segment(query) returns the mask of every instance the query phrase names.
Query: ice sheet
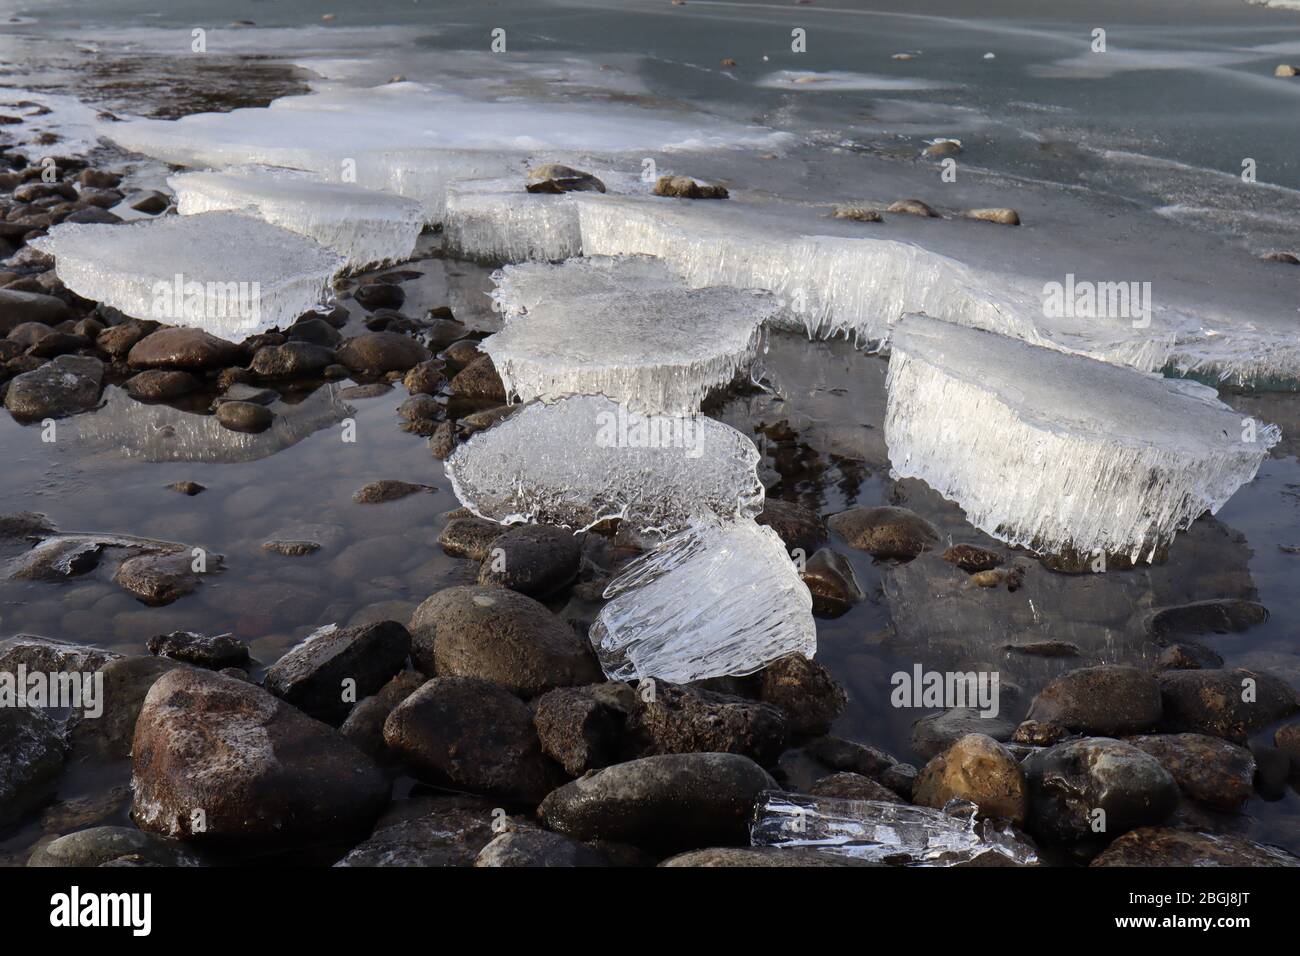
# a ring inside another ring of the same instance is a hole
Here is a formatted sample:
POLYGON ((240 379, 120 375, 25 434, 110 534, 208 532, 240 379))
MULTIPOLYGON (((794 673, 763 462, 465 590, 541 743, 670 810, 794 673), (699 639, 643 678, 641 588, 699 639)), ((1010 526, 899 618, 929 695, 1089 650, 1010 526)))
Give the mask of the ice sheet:
POLYGON ((477 515, 505 523, 526 522, 552 523, 576 529, 587 528, 607 518, 620 517, 627 528, 650 536, 670 534, 686 526, 694 516, 711 515, 727 518, 756 515, 763 505, 763 489, 756 475, 759 453, 750 439, 730 427, 704 417, 640 416, 603 397, 579 396, 549 404, 532 403, 490 429, 478 433, 457 449, 444 465, 459 501, 477 515))
POLYGON ((514 266, 502 271, 504 286, 496 297, 516 318, 480 345, 492 358, 511 399, 552 401, 570 395, 603 395, 640 414, 692 415, 711 391, 750 371, 763 346, 763 325, 781 308, 770 294, 726 288, 686 289, 659 260, 590 259, 530 267, 524 284, 529 287, 528 304, 517 298, 509 278, 514 266))
POLYGON ((124 224, 61 224, 29 245, 55 257, 56 275, 75 293, 113 307, 132 317, 154 319, 170 324, 200 327, 213 334, 236 342, 253 333, 290 324, 299 315, 325 301, 331 280, 345 260, 312 240, 255 218, 232 212, 214 212, 188 216, 169 216, 124 224))
POLYGON ((604 591, 609 599, 589 633, 605 674, 612 680, 655 678, 681 683, 713 677, 750 674, 776 659, 795 652, 811 658, 816 651, 816 630, 812 615, 812 598, 775 531, 747 519, 726 522, 700 521, 632 563, 604 591))
POLYGON ((598 112, 582 106, 551 103, 541 105, 516 98, 478 100, 438 91, 416 83, 400 82, 363 90, 342 90, 278 99, 269 107, 190 115, 177 120, 141 120, 103 124, 102 134, 124 148, 179 165, 197 168, 257 164, 309 170, 328 180, 390 191, 422 202, 428 222, 442 221, 446 184, 458 180, 499 178, 523 172, 531 155, 562 162, 566 154, 641 156, 662 151, 774 147, 790 140, 789 135, 761 127, 739 125, 698 114, 658 111, 605 103, 598 112))
POLYGON ((974 526, 1002 540, 1041 551, 1122 554, 1145 560, 1205 511, 1215 512, 1241 485, 1251 480, 1268 451, 1281 437, 1276 426, 1250 421, 1219 402, 1213 390, 1195 383, 1164 379, 920 316, 910 316, 896 329, 890 358, 885 436, 895 474, 920 479, 961 506, 974 526))
POLYGON ((350 271, 409 259, 424 223, 420 203, 391 194, 350 185, 317 181, 309 175, 297 171, 268 168, 237 168, 224 172, 197 172, 172 176, 167 180, 177 197, 180 215, 228 210, 243 211, 310 238, 345 257, 350 271))
POLYGON ((1172 345, 1172 332, 1133 329, 1121 322, 1045 318, 1041 298, 1031 289, 996 273, 978 270, 909 242, 877 238, 792 233, 790 211, 730 201, 719 203, 645 197, 576 196, 585 255, 648 254, 666 259, 694 286, 724 285, 771 290, 787 304, 786 324, 803 329, 811 337, 846 335, 863 345, 884 345, 893 324, 907 312, 919 312, 964 325, 987 329, 1038 344, 1152 371, 1165 363, 1172 345))

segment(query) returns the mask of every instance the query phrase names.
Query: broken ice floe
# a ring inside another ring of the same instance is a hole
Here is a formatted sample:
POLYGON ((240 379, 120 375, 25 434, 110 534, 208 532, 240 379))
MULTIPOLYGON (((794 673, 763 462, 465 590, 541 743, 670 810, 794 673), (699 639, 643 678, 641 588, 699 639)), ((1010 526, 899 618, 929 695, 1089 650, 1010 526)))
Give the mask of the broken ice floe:
POLYGON ((759 207, 738 202, 702 204, 655 197, 592 196, 574 195, 579 214, 583 250, 586 255, 644 254, 660 257, 672 264, 690 285, 767 289, 786 303, 785 325, 805 331, 811 337, 845 335, 864 345, 884 345, 895 322, 908 312, 918 312, 1042 345, 1150 371, 1166 363, 1174 332, 1071 317, 1045 318, 1041 299, 1031 287, 994 272, 984 272, 909 242, 835 234, 813 235, 791 232, 808 213, 798 207, 759 207))
POLYGON ((321 304, 329 293, 329 283, 345 261, 310 239, 252 217, 232 212, 212 212, 188 216, 171 216, 125 224, 59 224, 29 245, 54 257, 57 277, 72 291, 134 317, 200 328, 234 342, 259 331, 286 326, 304 312, 321 304))
POLYGON ((812 615, 812 599, 780 537, 771 529, 747 519, 726 522, 700 521, 633 562, 604 590, 608 599, 589 635, 604 671, 611 680, 654 678, 680 683, 726 675, 739 676, 755 672, 776 659, 797 652, 811 659, 816 649, 816 630, 812 615))
POLYGON ((196 172, 173 176, 167 181, 177 196, 179 214, 186 215, 223 210, 246 211, 272 224, 309 237, 346 258, 349 271, 409 260, 424 222, 420 203, 395 195, 346 184, 321 182, 299 171, 264 168, 248 168, 217 172, 196 172))
POLYGON ((771 148, 789 140, 791 136, 761 127, 742 126, 695 114, 648 110, 607 104, 597 113, 578 105, 532 103, 516 97, 485 101, 438 91, 405 81, 363 90, 339 90, 277 99, 269 107, 190 115, 177 120, 138 120, 103 125, 102 134, 124 148, 179 165, 202 169, 254 164, 309 170, 328 180, 390 191, 422 202, 428 222, 442 221, 446 184, 460 180, 499 178, 522 172, 530 155, 545 155, 557 162, 569 154, 642 156, 667 150, 706 150, 733 147, 771 148))
POLYGON ((523 401, 552 401, 572 394, 603 395, 641 414, 692 415, 709 392, 750 371, 763 345, 763 325, 778 313, 780 306, 770 294, 722 287, 686 289, 664 264, 656 260, 599 259, 530 266, 519 284, 509 278, 516 267, 506 267, 496 298, 508 314, 520 315, 480 345, 496 365, 508 395, 523 401), (549 290, 534 297, 539 286, 549 290), (525 296, 515 297, 521 284, 525 296))
POLYGON ((768 790, 756 802, 751 827, 751 844, 757 846, 814 848, 860 859, 905 866, 949 866, 993 861, 1020 865, 1035 865, 1039 862, 1035 848, 1004 821, 992 819, 978 820, 974 803, 955 800, 942 810, 899 803, 837 799, 768 790))
POLYGON ((1219 402, 1213 390, 1195 383, 1164 379, 920 316, 909 316, 895 332, 889 369, 885 436, 895 474, 920 479, 960 505, 973 525, 1002 540, 1041 551, 1122 554, 1146 560, 1205 511, 1214 513, 1241 485, 1251 480, 1280 433, 1276 426, 1245 419, 1219 402))
POLYGON ((445 466, 458 499, 476 515, 504 523, 537 522, 584 530, 606 519, 621 518, 626 529, 651 536, 670 534, 686 526, 694 516, 752 517, 761 510, 764 493, 757 476, 759 453, 751 440, 732 428, 705 417, 641 416, 603 397, 577 396, 549 404, 533 403, 458 447, 445 466))
MULTIPOLYGON (((500 179, 461 181, 447 186, 444 231, 447 252, 459 258, 496 263, 511 263, 533 261, 559 261, 581 255, 582 245, 577 206, 573 202, 571 193, 529 193, 521 176, 500 179)), ((653 185, 636 176, 601 170, 596 175, 611 194, 648 193, 653 185)))

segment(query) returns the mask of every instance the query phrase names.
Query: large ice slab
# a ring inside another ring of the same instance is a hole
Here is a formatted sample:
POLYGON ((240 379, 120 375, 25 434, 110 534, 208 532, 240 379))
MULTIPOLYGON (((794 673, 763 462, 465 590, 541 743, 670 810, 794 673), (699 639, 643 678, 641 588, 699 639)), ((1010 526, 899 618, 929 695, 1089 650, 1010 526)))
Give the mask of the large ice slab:
POLYGON ((610 598, 590 630, 590 638, 606 675, 613 680, 656 678, 681 683, 712 677, 753 673, 778 658, 797 652, 811 659, 816 649, 816 630, 812 615, 812 598, 777 533, 746 519, 726 522, 701 521, 631 563, 606 588, 605 597, 610 598))
POLYGON ((891 802, 837 799, 768 790, 756 802, 751 825, 752 846, 810 847, 855 858, 896 865, 925 866, 981 865, 1002 858, 1003 864, 1034 865, 1039 862, 1036 849, 1002 820, 977 820, 975 804, 955 800, 942 810, 891 802))
POLYGON ((167 180, 176 195, 180 215, 229 210, 248 212, 270 223, 308 237, 345 257, 349 271, 409 260, 424 222, 420 203, 387 193, 346 184, 321 182, 299 171, 268 168, 242 168, 221 172, 199 172, 174 175, 167 180))
POLYGON ((652 536, 677 532, 697 516, 752 517, 761 510, 764 493, 756 472, 760 455, 750 439, 734 429, 705 417, 640 416, 603 397, 579 396, 549 404, 533 403, 458 447, 445 466, 459 501, 477 515, 505 523, 538 521, 582 530, 610 518, 621 518, 626 528, 652 536))
POLYGON ((1145 561, 1203 512, 1216 512, 1241 485, 1251 480, 1280 433, 1276 426, 1250 421, 1220 403, 1212 388, 1166 379, 919 316, 910 316, 896 329, 890 358, 885 436, 895 474, 920 479, 961 506, 974 526, 1002 540, 1041 551, 1122 554, 1145 561))
POLYGON ((232 212, 214 212, 188 216, 170 216, 124 224, 61 224, 29 245, 54 257, 57 277, 72 291, 137 318, 154 319, 169 324, 200 327, 215 335, 234 341, 270 328, 285 327, 301 314, 325 301, 331 280, 345 260, 310 239, 252 217, 232 212))
POLYGON ((750 371, 764 343, 763 324, 776 315, 781 307, 769 293, 719 287, 689 290, 659 259, 573 259, 560 265, 509 266, 501 272, 496 298, 506 312, 517 316, 479 346, 493 358, 508 395, 523 401, 552 401, 573 394, 605 396, 640 414, 692 415, 709 392, 750 371), (511 277, 517 270, 525 273, 518 282, 511 277))
POLYGON ((541 155, 548 161, 564 161, 571 155, 640 157, 666 150, 709 150, 731 147, 771 148, 789 140, 789 135, 761 127, 739 125, 693 113, 649 110, 609 103, 596 110, 578 105, 540 104, 518 98, 472 99, 405 82, 361 90, 341 90, 277 99, 269 107, 190 115, 177 120, 139 120, 103 124, 102 135, 127 149, 190 168, 216 168, 257 163, 312 171, 328 180, 390 191, 422 202, 428 222, 442 221, 445 185, 458 180, 499 178, 522 173, 530 156, 541 155))
MULTIPOLYGON (((444 230, 446 251, 455 257, 492 263, 555 262, 582 255, 582 246, 578 210, 571 193, 528 193, 521 175, 498 179, 455 182, 447 185, 444 230)), ((597 169, 594 173, 610 194, 648 194, 653 184, 644 182, 636 175, 597 169)))
POLYGON ((1148 371, 1164 365, 1173 342, 1173 331, 1136 329, 1124 323, 1044 316, 1043 302, 1034 289, 992 271, 980 270, 910 242, 854 236, 800 234, 797 228, 811 225, 800 207, 762 206, 737 202, 704 202, 653 197, 576 195, 585 255, 643 254, 660 257, 671 263, 691 285, 767 289, 787 303, 786 324, 817 338, 843 334, 864 345, 885 346, 892 327, 905 313, 918 312, 959 324, 989 330, 1062 351, 1074 352, 1148 371))

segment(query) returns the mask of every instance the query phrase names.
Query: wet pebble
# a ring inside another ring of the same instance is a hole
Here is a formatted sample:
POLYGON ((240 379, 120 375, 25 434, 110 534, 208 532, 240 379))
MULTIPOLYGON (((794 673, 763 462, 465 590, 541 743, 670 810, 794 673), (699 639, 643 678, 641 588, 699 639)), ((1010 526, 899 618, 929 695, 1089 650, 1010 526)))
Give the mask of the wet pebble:
POLYGON ((1092 737, 1062 743, 1030 754, 1022 764, 1029 787, 1030 808, 1028 826, 1031 833, 1049 841, 1066 843, 1097 838, 1100 832, 1108 839, 1137 827, 1159 824, 1173 811, 1178 799, 1178 785, 1157 759, 1129 743, 1107 738, 1092 737), (1104 811, 1104 818, 1094 816, 1096 810, 1104 811))
POLYGON ((1070 671, 1051 681, 1032 701, 1028 715, 1029 719, 1051 722, 1075 731, 1108 736, 1136 733, 1154 728, 1161 722, 1162 712, 1160 686, 1151 673, 1124 665, 1103 665, 1070 671))
POLYGON ((376 765, 341 735, 252 684, 203 670, 181 667, 162 676, 148 692, 136 726, 132 750, 134 789, 133 818, 140 829, 196 842, 267 847, 306 842, 320 843, 364 831, 389 799, 390 786, 376 765))
POLYGON ((481 678, 446 676, 430 680, 392 711, 384 723, 384 739, 389 750, 424 781, 456 789, 535 803, 547 794, 556 780, 543 755, 528 707, 506 687, 481 678))
POLYGON ((166 368, 187 371, 203 371, 238 364, 245 355, 241 347, 196 328, 160 328, 139 339, 128 351, 127 363, 134 369, 166 368))
POLYGON ((966 800, 976 804, 982 816, 1005 818, 1020 826, 1024 825, 1028 812, 1028 796, 1026 780, 1020 764, 1005 746, 985 734, 969 734, 962 737, 948 749, 932 758, 920 772, 914 786, 913 801, 918 805, 941 809, 952 799, 966 800))
POLYGON ((244 667, 249 663, 250 657, 248 647, 229 633, 212 635, 183 630, 156 635, 148 640, 146 646, 151 654, 214 670, 230 667, 244 667))
POLYGON ((353 627, 318 630, 290 650, 267 670, 264 685, 268 691, 314 717, 329 722, 342 721, 355 702, 378 692, 404 667, 411 648, 411 636, 403 625, 393 620, 353 627))
POLYGON ((1091 866, 1154 867, 1185 867, 1224 866, 1229 867, 1300 866, 1300 859, 1278 848, 1266 846, 1232 836, 1215 835, 1161 827, 1143 827, 1122 835, 1092 861, 1091 866))
POLYGON ((759 673, 758 695, 760 700, 777 708, 784 714, 792 734, 813 736, 827 733, 835 720, 843 712, 848 702, 847 693, 822 664, 801 654, 791 654, 772 662, 759 673))
POLYGON ((1169 730, 1204 733, 1242 743, 1251 734, 1299 710, 1296 691, 1286 682, 1266 673, 1246 670, 1200 669, 1161 672, 1158 676, 1163 706, 1165 727, 1169 730))
POLYGON ((224 401, 215 408, 215 418, 223 427, 232 431, 247 433, 260 433, 270 427, 274 419, 274 414, 265 406, 251 402, 239 401, 224 401))
POLYGON ((842 536, 852 548, 869 552, 876 558, 910 561, 939 541, 938 532, 931 524, 909 509, 889 506, 870 508, 855 508, 832 516, 826 521, 831 530, 842 536))
POLYGON ((602 677, 587 640, 537 601, 517 592, 495 587, 461 586, 445 589, 425 600, 417 609, 409 624, 413 639, 412 656, 419 670, 444 676, 470 676, 495 681, 524 696, 534 696, 553 687, 592 683, 602 677))
POLYGON ((705 846, 748 845, 748 824, 758 793, 776 788, 775 781, 752 760, 736 754, 696 753, 652 756, 595 771, 550 793, 539 807, 539 816, 548 828, 580 840, 604 839, 627 843, 666 854, 705 846))
POLYGON ((573 581, 577 574, 581 558, 580 539, 569 530, 547 525, 528 524, 507 528, 491 542, 481 565, 478 582, 485 585, 498 585, 535 597, 544 597, 564 587, 573 581))
POLYGON ((435 490, 430 486, 395 480, 386 479, 367 484, 353 494, 353 500, 358 503, 367 504, 376 504, 394 501, 422 492, 431 492, 435 490))

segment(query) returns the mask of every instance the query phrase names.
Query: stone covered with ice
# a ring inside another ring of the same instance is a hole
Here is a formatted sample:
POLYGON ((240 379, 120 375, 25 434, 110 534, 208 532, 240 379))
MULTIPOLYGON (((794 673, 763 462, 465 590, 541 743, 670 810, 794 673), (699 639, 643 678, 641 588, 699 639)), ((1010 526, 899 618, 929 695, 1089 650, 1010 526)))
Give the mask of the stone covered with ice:
POLYGON ((726 522, 700 521, 635 561, 606 588, 605 597, 610 598, 590 630, 590 638, 606 675, 612 680, 655 678, 681 683, 718 676, 750 674, 781 657, 797 652, 811 659, 816 649, 816 630, 812 615, 812 598, 776 531, 747 519, 726 522))
POLYGON ((522 176, 532 155, 558 162, 570 155, 641 156, 666 150, 707 150, 732 147, 770 148, 791 138, 766 128, 738 125, 692 113, 649 110, 610 103, 597 114, 580 105, 542 104, 512 97, 488 101, 437 91, 417 83, 399 82, 368 89, 344 89, 276 99, 269 107, 190 115, 176 120, 137 120, 103 124, 102 135, 126 149, 193 169, 257 164, 307 170, 329 180, 393 192, 422 202, 428 222, 442 221, 446 184, 460 180, 522 176))
POLYGON ((896 329, 889 368, 885 436, 895 474, 920 479, 961 506, 974 526, 1002 540, 1041 551, 1122 554, 1145 560, 1205 511, 1215 512, 1241 485, 1251 480, 1268 451, 1281 438, 1276 426, 1250 421, 1223 405, 1212 390, 1194 383, 1169 380, 923 317, 911 315, 896 329))
POLYGON ((1152 371, 1165 363, 1174 333, 1082 319, 1044 317, 1041 299, 1031 289, 1000 274, 980 270, 910 242, 836 234, 799 234, 799 225, 811 227, 806 208, 736 202, 706 203, 651 197, 576 195, 584 255, 644 254, 660 257, 672 264, 692 287, 723 285, 771 290, 788 305, 784 325, 805 331, 811 338, 845 334, 861 344, 884 345, 894 323, 907 313, 919 312, 960 324, 993 331, 1055 349, 1089 355, 1102 360, 1152 371))
POLYGON ((476 514, 502 523, 539 522, 579 529, 619 516, 627 529, 649 535, 672 533, 686 526, 694 516, 752 517, 761 510, 764 493, 757 476, 758 452, 751 440, 732 428, 705 417, 640 416, 603 397, 582 396, 564 399, 552 404, 533 403, 461 445, 445 464, 458 500, 476 514))
POLYGON ((522 314, 480 345, 491 357, 511 398, 550 401, 574 394, 603 395, 641 414, 694 415, 707 393, 749 371, 763 346, 763 324, 781 308, 769 293, 723 288, 686 289, 662 262, 651 259, 578 259, 558 265, 531 265, 523 281, 524 297, 515 298, 518 285, 509 278, 516 267, 505 268, 496 298, 510 314, 522 314))
POLYGON ((300 315, 325 301, 331 281, 345 260, 312 240, 255 218, 232 212, 213 212, 189 216, 170 216, 124 224, 61 224, 29 245, 54 257, 57 276, 67 287, 83 297, 103 303, 133 317, 195 327, 234 342, 266 329, 287 326, 300 315))
POLYGON ((167 180, 177 197, 179 214, 185 215, 224 210, 246 211, 273 224, 311 238, 327 248, 347 258, 347 268, 353 271, 409 259, 424 223, 420 203, 399 196, 346 184, 321 182, 301 172, 268 168, 244 168, 221 172, 197 172, 172 176, 167 180))

